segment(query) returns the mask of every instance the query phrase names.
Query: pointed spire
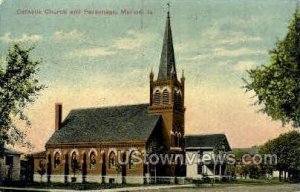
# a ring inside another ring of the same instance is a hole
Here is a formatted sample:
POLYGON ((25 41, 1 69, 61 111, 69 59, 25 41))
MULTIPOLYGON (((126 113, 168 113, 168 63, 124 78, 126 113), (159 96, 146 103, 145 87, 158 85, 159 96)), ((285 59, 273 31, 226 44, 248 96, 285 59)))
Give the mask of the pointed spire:
POLYGON ((153 69, 152 67, 151 70, 151 71, 149 75, 150 81, 153 81, 154 76, 153 69))
POLYGON ((165 30, 163 42, 161 57, 159 69, 158 80, 166 80, 170 79, 175 78, 177 79, 177 75, 175 63, 174 49, 173 46, 172 34, 170 20, 170 5, 169 3, 167 4, 168 8, 167 17, 165 30))
POLYGON ((181 82, 183 83, 185 80, 184 70, 182 70, 181 82))

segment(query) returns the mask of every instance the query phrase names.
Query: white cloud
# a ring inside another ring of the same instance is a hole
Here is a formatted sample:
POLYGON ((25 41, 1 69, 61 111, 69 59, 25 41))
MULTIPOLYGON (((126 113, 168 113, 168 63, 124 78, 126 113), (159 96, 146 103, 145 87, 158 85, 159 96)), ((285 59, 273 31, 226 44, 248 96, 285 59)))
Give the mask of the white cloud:
POLYGON ((0 5, 4 3, 4 0, 0 0, 0 5))
MULTIPOLYGON (((139 32, 133 31, 128 31, 127 35, 128 36, 119 38, 113 41, 111 45, 104 48, 105 47, 90 48, 75 50, 71 52, 70 51, 67 55, 72 57, 76 56, 93 57, 100 57, 112 55, 117 54, 118 51, 127 50, 131 50, 139 48, 145 45, 146 43, 151 42, 154 35, 150 33, 139 32)), ((66 33, 59 31, 60 32, 55 32, 54 35, 57 39, 61 39, 82 38, 83 34, 78 32, 74 29, 72 32, 66 33)))
POLYGON ((236 63, 233 67, 234 70, 239 71, 244 71, 254 67, 256 64, 257 66, 257 62, 249 60, 244 60, 246 61, 240 61, 236 63))
POLYGON ((261 55, 267 52, 265 51, 259 50, 246 48, 232 49, 217 48, 213 50, 213 55, 216 57, 236 57, 250 55, 261 55))
POLYGON ((185 50, 189 48, 189 44, 187 43, 177 43, 179 44, 174 44, 174 46, 175 52, 180 51, 181 51, 185 50))
POLYGON ((185 61, 189 61, 196 62, 205 61, 216 58, 231 58, 244 56, 255 55, 261 55, 265 53, 266 53, 266 51, 253 49, 247 48, 231 49, 217 48, 208 52, 204 55, 195 55, 188 57, 182 58, 181 60, 185 61))
POLYGON ((223 44, 234 44, 246 42, 254 42, 261 41, 262 39, 262 38, 258 36, 254 36, 248 35, 244 33, 240 32, 231 32, 230 35, 226 36, 218 41, 220 42, 218 43, 223 44))
POLYGON ((180 60, 184 61, 188 61, 197 62, 207 60, 211 58, 212 58, 212 56, 208 54, 206 55, 196 55, 194 56, 181 58, 180 60))
POLYGON ((216 45, 220 45, 231 44, 229 45, 247 42, 258 42, 262 40, 263 39, 259 36, 249 35, 242 31, 231 31, 225 32, 221 30, 219 26, 220 24, 217 22, 215 22, 212 26, 208 28, 201 34, 202 38, 202 39, 206 40, 209 39, 212 44, 216 45))
POLYGON ((261 15, 255 15, 257 16, 253 16, 246 18, 234 18, 230 19, 230 23, 233 25, 240 27, 240 28, 243 27, 247 28, 250 25, 256 24, 262 21, 262 19, 264 19, 266 18, 261 15))
POLYGON ((42 40, 42 36, 37 34, 22 34, 22 36, 18 38, 13 38, 11 35, 11 33, 6 33, 2 36, 0 36, 0 41, 7 42, 7 43, 14 42, 36 42, 42 40))
POLYGON ((112 46, 115 48, 119 49, 130 50, 135 49, 141 47, 146 43, 151 42, 154 36, 153 34, 144 32, 129 31, 126 37, 119 38, 114 41, 112 46))
POLYGON ((58 41, 65 40, 82 40, 84 38, 84 34, 76 30, 71 30, 73 31, 66 32, 62 31, 58 31, 54 32, 53 37, 56 40, 60 40, 58 41))
POLYGON ((115 54, 115 52, 110 50, 106 48, 99 47, 97 48, 90 48, 78 50, 73 51, 68 54, 70 56, 75 56, 82 57, 80 56, 87 57, 96 57, 107 56, 115 54))

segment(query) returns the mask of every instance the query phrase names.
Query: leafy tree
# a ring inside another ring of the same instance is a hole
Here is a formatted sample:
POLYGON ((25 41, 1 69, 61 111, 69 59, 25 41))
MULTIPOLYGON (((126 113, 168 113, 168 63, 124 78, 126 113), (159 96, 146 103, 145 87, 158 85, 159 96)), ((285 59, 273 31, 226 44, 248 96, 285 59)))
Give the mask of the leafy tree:
POLYGON ((38 66, 41 62, 30 58, 30 53, 35 47, 24 48, 18 43, 14 43, 9 49, 6 58, 6 62, 0 63, 0 152, 0 156, 3 155, 3 147, 5 143, 12 144, 28 144, 28 142, 25 142, 26 133, 16 126, 14 122, 17 119, 21 120, 26 122, 27 126, 30 127, 30 122, 24 111, 28 104, 34 102, 38 95, 41 90, 45 88, 45 86, 40 84, 36 76, 38 70, 38 66))
POLYGON ((292 18, 289 26, 287 35, 282 40, 278 40, 275 48, 269 51, 270 59, 267 64, 248 71, 249 79, 245 81, 246 85, 245 86, 246 91, 254 91, 259 100, 255 104, 261 105, 264 107, 260 110, 276 120, 281 120, 283 124, 290 123, 295 127, 300 127, 300 10, 297 8, 292 18))
POLYGON ((249 178, 253 179, 257 179, 261 177, 264 177, 266 173, 265 169, 262 168, 261 165, 255 164, 253 160, 254 156, 254 155, 259 154, 257 149, 259 148, 256 146, 254 146, 250 148, 239 149, 235 149, 233 152, 233 155, 234 153, 236 159, 235 172, 240 176, 245 179, 249 178), (244 163, 244 161, 246 162, 248 163, 244 163))
MULTIPOLYGON (((284 134, 281 134, 279 137, 269 141, 262 146, 260 152, 260 153, 265 154, 276 154, 277 158, 277 164, 272 168, 278 170, 280 173, 280 179, 279 177, 280 181, 282 177, 282 173, 289 173, 288 174, 288 178, 293 181, 299 181, 300 179, 300 134, 296 131, 292 131, 284 134)), ((285 180, 287 179, 285 174, 284 174, 285 180)))

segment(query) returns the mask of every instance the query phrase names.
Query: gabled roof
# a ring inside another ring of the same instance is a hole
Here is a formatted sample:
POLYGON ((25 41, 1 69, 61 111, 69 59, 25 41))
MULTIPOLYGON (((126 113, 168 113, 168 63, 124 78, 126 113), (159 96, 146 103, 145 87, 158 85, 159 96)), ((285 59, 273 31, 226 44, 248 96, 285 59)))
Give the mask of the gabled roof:
POLYGON ((157 115, 148 115, 147 111, 148 109, 148 104, 141 104, 137 105, 130 105, 98 108, 80 109, 72 110, 63 122, 60 130, 56 131, 51 137, 46 144, 70 143, 85 142, 107 142, 114 141, 112 142, 133 141, 146 141, 152 132, 161 117, 157 115))
POLYGON ((231 149, 226 136, 225 134, 204 134, 202 135, 189 135, 185 136, 185 148, 187 149, 191 149, 210 148, 212 149, 218 146, 223 145, 225 146, 226 151, 230 151, 231 149))
POLYGON ((172 34, 171 28, 169 11, 168 10, 166 23, 164 36, 162 50, 159 68, 158 78, 156 79, 161 80, 168 80, 172 78, 172 76, 177 79, 176 67, 175 62, 175 58, 173 45, 172 34))
POLYGON ((7 155, 20 155, 23 153, 16 150, 9 148, 5 147, 4 150, 4 154, 7 155))

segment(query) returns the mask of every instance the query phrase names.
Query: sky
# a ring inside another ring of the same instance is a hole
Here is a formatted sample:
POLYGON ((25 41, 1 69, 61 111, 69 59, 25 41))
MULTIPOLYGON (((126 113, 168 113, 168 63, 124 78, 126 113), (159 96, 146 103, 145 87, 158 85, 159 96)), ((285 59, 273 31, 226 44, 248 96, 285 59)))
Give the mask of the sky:
POLYGON ((42 60, 38 77, 47 87, 35 102, 27 108, 27 113, 32 122, 32 127, 27 131, 28 139, 35 145, 34 152, 43 150, 46 142, 54 131, 54 104, 58 102, 63 103, 63 118, 67 115, 71 109, 86 107, 96 107, 142 103, 149 103, 149 72, 153 69, 156 78, 157 77, 166 18, 167 5, 170 1, 170 12, 177 71, 179 78, 183 69, 186 77, 185 100, 186 109, 185 126, 187 134, 225 133, 232 147, 249 147, 262 144, 268 140, 276 137, 280 134, 291 130, 290 126, 282 127, 280 122, 275 121, 258 111, 261 106, 252 106, 255 101, 254 93, 244 93, 242 78, 247 78, 246 70, 267 63, 269 59, 268 51, 274 47, 277 40, 283 38, 287 32, 288 25, 296 6, 296 1, 288 0, 243 0, 215 1, 205 0, 198 1, 190 0, 153 1, 139 0, 87 0, 83 1, 77 0, 0 0, 0 49, 1 61, 5 64, 5 55, 9 46, 15 41, 22 42, 24 46, 35 45, 31 58, 42 60), (118 14, 86 14, 94 10, 114 12, 118 14), (122 10, 135 11, 143 10, 143 14, 122 14, 122 10), (65 10, 65 14, 53 14, 57 11, 65 10), (29 15, 28 10, 36 13, 29 15))

